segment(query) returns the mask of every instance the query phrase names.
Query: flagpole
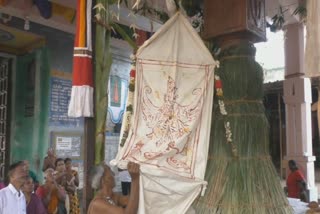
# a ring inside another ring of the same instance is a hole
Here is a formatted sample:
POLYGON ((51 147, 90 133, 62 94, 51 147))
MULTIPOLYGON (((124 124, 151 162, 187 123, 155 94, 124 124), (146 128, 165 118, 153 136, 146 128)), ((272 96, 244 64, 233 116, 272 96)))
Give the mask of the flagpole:
POLYGON ((89 204, 93 197, 93 190, 91 187, 91 183, 88 175, 90 174, 90 169, 94 166, 95 152, 94 145, 93 147, 95 140, 95 125, 94 118, 92 118, 86 117, 84 122, 84 170, 83 174, 84 180, 83 193, 82 197, 83 213, 87 213, 88 208, 89 204))
MULTIPOLYGON (((85 117, 84 120, 84 149, 83 153, 84 157, 84 170, 83 172, 84 182, 82 198, 82 213, 87 213, 90 202, 93 198, 94 196, 94 192, 91 186, 91 184, 90 179, 88 175, 90 175, 90 169, 94 166, 95 154, 95 149, 93 145, 94 145, 95 141, 95 117, 85 117)), ((96 35, 95 27, 96 23, 92 22, 92 59, 95 59, 95 33, 96 35)), ((92 63, 92 74, 94 77, 95 67, 95 63, 92 63)), ((95 97, 95 81, 93 84, 94 91, 93 89, 94 93, 93 97, 95 97)), ((96 5, 96 0, 92 0, 92 5, 96 5)), ((93 102, 93 112, 95 112, 95 102, 93 102)), ((93 21, 93 16, 94 14, 92 12, 92 19, 93 21)))

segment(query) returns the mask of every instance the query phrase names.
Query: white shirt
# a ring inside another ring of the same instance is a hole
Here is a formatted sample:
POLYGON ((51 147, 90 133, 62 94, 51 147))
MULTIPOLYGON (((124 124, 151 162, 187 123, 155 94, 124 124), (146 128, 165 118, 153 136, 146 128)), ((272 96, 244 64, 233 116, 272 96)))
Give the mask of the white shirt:
POLYGON ((124 171, 119 171, 119 178, 120 182, 131 182, 131 177, 127 170, 122 170, 124 171))
POLYGON ((26 200, 24 195, 21 190, 18 192, 12 184, 9 184, 8 186, 0 190, 0 214, 26 214, 26 200))

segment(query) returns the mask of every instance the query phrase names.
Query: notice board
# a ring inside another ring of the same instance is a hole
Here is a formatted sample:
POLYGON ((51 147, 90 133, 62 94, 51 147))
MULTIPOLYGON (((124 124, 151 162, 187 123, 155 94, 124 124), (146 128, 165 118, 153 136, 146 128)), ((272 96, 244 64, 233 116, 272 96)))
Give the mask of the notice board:
POLYGON ((83 118, 76 118, 68 117, 68 106, 70 101, 71 91, 72 85, 71 74, 64 72, 56 71, 52 71, 50 81, 50 111, 49 115, 50 119, 50 126, 67 127, 79 127, 83 125, 83 118))
POLYGON ((82 160, 83 158, 83 137, 81 133, 79 132, 51 132, 51 137, 56 156, 60 158, 70 158, 73 160, 82 160))
POLYGON ((72 169, 76 170, 79 174, 79 189, 83 189, 83 181, 84 177, 83 172, 83 137, 82 132, 58 132, 52 131, 50 134, 52 147, 54 148, 56 157, 64 159, 67 158, 71 158, 72 160, 72 169))

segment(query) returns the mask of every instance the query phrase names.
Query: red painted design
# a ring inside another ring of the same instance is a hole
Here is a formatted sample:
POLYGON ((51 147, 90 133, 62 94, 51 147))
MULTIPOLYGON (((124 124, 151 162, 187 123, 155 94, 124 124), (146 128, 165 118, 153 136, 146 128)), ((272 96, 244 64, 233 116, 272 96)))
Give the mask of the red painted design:
POLYGON ((168 164, 172 166, 175 166, 177 168, 183 168, 185 170, 189 170, 190 168, 190 166, 184 161, 179 160, 174 158, 175 157, 171 157, 167 159, 168 164))
MULTIPOLYGON (((189 145, 189 141, 184 144, 182 149, 176 145, 175 141, 181 140, 181 137, 190 136, 192 127, 189 126, 199 118, 200 111, 202 108, 202 103, 199 103, 197 99, 195 99, 193 103, 185 106, 178 103, 177 100, 179 96, 177 93, 178 88, 176 87, 176 83, 173 78, 169 76, 167 82, 167 90, 163 97, 163 101, 161 106, 155 105, 149 97, 153 90, 148 86, 144 87, 142 98, 142 111, 143 119, 146 123, 147 127, 151 129, 151 132, 146 135, 150 140, 150 142, 155 143, 156 147, 160 149, 159 151, 149 151, 142 154, 147 161, 153 160, 164 155, 170 154, 169 158, 167 158, 167 163, 171 166, 177 168, 182 168, 190 171, 191 166, 187 161, 183 161, 179 155, 180 160, 177 160, 174 155, 179 154, 183 156, 187 156, 187 152, 189 145), (169 146, 163 147, 166 143, 169 146)), ((146 145, 139 141, 131 151, 128 156, 136 159, 136 155, 140 155, 142 148, 146 145)), ((200 87, 193 90, 192 95, 196 98, 201 95, 203 90, 200 87)), ((188 158, 183 158, 184 160, 188 160, 188 158)))
POLYGON ((209 66, 198 65, 178 64, 170 62, 164 63, 165 62, 158 63, 151 61, 144 61, 137 59, 137 87, 136 96, 138 99, 135 111, 136 113, 132 128, 130 132, 132 137, 127 142, 128 147, 125 149, 122 160, 133 160, 144 164, 158 167, 184 177, 194 178, 194 173, 198 149, 201 126, 203 103, 207 93, 210 76, 209 66), (172 76, 167 77, 166 91, 162 94, 149 86, 145 78, 144 73, 149 72, 149 67, 144 71, 146 64, 157 66, 161 65, 170 67, 175 66, 182 66, 192 70, 199 69, 205 72, 202 84, 188 93, 179 90, 179 81, 178 84, 172 76), (146 131, 140 128, 145 127, 146 131), (188 104, 184 103, 188 100, 188 104))
MULTIPOLYGON (((181 105, 177 101, 178 98, 176 84, 173 78, 169 76, 167 83, 167 92, 164 96, 163 104, 161 106, 157 106, 150 100, 149 96, 152 92, 152 89, 147 85, 144 90, 142 110, 143 118, 146 122, 147 126, 151 129, 151 133, 147 134, 148 138, 155 141, 157 147, 158 147, 165 143, 171 143, 177 140, 183 136, 190 134, 191 126, 190 128, 190 123, 195 121, 199 117, 199 112, 202 106, 200 103, 196 102, 186 106, 181 105)), ((201 94, 202 90, 199 88, 193 90, 192 94, 196 97, 196 96, 201 94)))
POLYGON ((129 156, 133 157, 138 156, 142 155, 141 154, 141 150, 144 145, 142 141, 139 141, 139 142, 135 144, 134 148, 130 151, 129 156))
POLYGON ((145 152, 144 155, 145 158, 149 160, 155 159, 162 156, 164 154, 161 152, 145 152))

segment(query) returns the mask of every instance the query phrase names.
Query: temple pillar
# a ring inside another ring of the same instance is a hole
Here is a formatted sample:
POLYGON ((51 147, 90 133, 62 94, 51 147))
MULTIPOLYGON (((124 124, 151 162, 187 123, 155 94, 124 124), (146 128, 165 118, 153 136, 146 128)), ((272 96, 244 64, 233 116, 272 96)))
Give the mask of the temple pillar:
MULTIPOLYGON (((284 101, 286 108, 286 147, 287 153, 284 159, 287 161, 292 159, 296 161, 299 168, 303 171, 306 178, 308 193, 309 201, 318 201, 317 188, 315 185, 315 180, 314 165, 315 157, 312 152, 311 101, 312 103, 311 86, 310 78, 305 78, 304 63, 304 26, 300 23, 296 23, 285 26, 285 68, 284 93, 284 101)), ((288 166, 286 166, 286 178, 290 172, 288 166)))

